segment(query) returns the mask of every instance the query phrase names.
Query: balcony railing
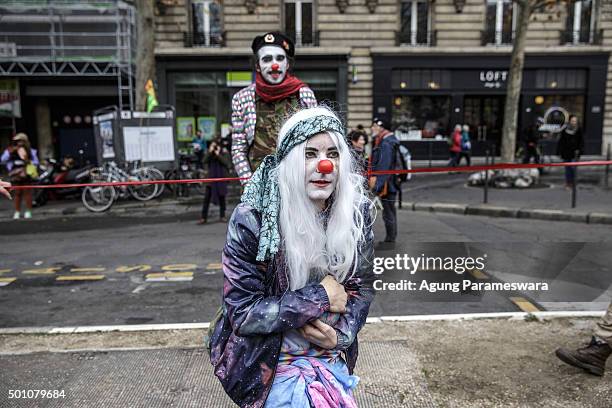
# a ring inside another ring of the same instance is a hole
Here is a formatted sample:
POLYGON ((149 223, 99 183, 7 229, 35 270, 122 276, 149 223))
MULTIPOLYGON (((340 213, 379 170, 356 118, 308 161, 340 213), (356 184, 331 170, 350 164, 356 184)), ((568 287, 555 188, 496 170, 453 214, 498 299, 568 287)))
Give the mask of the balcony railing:
POLYGON ((226 42, 226 31, 218 33, 201 33, 183 32, 184 45, 186 48, 199 47, 224 47, 226 42))
POLYGON ((481 31, 481 45, 507 45, 512 44, 515 33, 514 31, 501 31, 489 30, 481 31))
POLYGON ((602 45, 603 35, 603 30, 587 31, 561 30, 560 33, 560 45, 570 45, 572 44, 577 45, 583 44, 602 45))
POLYGON ((294 41, 296 47, 306 47, 319 46, 320 42, 320 31, 304 32, 286 31, 286 35, 294 41))
POLYGON ((396 39, 396 46, 436 46, 437 40, 437 31, 420 31, 416 33, 412 32, 395 31, 396 39))

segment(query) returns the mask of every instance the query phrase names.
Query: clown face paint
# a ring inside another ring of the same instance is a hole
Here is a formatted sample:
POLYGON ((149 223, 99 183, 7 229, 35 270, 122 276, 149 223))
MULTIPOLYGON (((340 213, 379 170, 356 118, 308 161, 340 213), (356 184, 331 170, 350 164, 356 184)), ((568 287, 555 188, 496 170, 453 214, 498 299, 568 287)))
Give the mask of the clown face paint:
POLYGON ((326 201, 331 195, 336 187, 338 176, 339 154, 338 150, 329 134, 325 132, 317 134, 307 141, 305 149, 305 174, 306 192, 309 198, 319 207, 323 210, 326 201), (333 164, 333 171, 326 174, 321 173, 317 170, 320 160, 330 160, 333 164))
POLYGON ((288 61, 286 53, 282 48, 275 46, 263 46, 258 52, 258 60, 259 70, 262 76, 267 83, 274 85, 280 84, 285 78, 288 68, 288 61))

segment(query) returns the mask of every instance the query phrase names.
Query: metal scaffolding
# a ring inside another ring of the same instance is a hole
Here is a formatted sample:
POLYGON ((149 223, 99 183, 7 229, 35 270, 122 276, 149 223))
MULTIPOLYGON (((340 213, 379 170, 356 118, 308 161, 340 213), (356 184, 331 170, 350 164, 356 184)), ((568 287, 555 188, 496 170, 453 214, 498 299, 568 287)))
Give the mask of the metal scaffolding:
POLYGON ((122 1, 118 0, 4 0, 0 2, 0 77, 12 76, 17 77, 116 77, 119 110, 134 109, 134 69, 136 36, 134 7, 122 1))

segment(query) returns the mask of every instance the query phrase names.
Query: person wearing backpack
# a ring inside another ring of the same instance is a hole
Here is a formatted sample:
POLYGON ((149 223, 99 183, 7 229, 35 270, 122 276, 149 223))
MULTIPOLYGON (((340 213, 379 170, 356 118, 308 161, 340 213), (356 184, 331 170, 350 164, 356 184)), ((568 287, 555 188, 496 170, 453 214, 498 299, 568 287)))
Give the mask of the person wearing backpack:
MULTIPOLYGON (((397 175, 385 175, 370 176, 369 182, 370 188, 375 196, 379 196, 383 207, 383 220, 385 225, 386 235, 384 241, 379 243, 379 247, 392 247, 396 241, 397 231, 397 217, 395 205, 397 195, 400 190, 399 185, 396 180, 397 175)), ((383 171, 394 170, 397 163, 397 153, 399 149, 399 142, 392 132, 385 128, 384 121, 374 117, 371 129, 374 141, 370 167, 374 171, 383 171)))
POLYGON ((462 128, 461 139, 461 150, 459 153, 457 161, 457 165, 460 165, 462 158, 466 158, 467 166, 471 166, 471 142, 469 134, 469 125, 464 124, 462 128))

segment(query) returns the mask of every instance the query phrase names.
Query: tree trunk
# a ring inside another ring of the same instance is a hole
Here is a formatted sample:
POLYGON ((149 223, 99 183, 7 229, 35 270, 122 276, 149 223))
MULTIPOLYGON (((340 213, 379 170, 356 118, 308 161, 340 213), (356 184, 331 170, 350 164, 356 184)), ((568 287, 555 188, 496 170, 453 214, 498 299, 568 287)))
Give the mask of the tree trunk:
POLYGON ((516 32, 513 44, 507 90, 502 137, 501 156, 502 162, 513 162, 515 157, 517 130, 518 114, 522 82, 525 53, 526 40, 529 20, 531 13, 531 7, 529 0, 515 0, 515 6, 519 7, 517 15, 516 32))
POLYGON ((153 0, 135 0, 137 24, 137 51, 135 65, 136 69, 135 92, 135 109, 141 111, 145 110, 146 104, 146 98, 145 85, 148 79, 155 81, 154 33, 155 29, 154 4, 153 0))

